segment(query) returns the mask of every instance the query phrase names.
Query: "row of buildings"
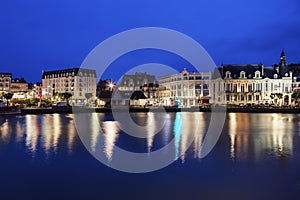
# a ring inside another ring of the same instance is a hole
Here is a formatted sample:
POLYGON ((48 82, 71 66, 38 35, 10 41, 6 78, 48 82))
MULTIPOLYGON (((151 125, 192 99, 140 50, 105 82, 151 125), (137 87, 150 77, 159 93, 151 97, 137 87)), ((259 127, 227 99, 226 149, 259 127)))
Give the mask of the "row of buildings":
POLYGON ((289 105, 296 101, 292 97, 292 93, 299 92, 300 64, 292 64, 288 65, 285 54, 282 50, 279 63, 272 66, 265 66, 262 64, 223 64, 213 72, 189 72, 186 68, 180 73, 162 77, 157 80, 154 75, 143 73, 128 74, 123 76, 121 82, 116 85, 110 80, 105 81, 101 79, 97 84, 97 74, 95 70, 89 69, 77 68, 49 71, 42 71, 42 80, 41 84, 34 84, 31 88, 27 82, 23 79, 13 79, 11 73, 0 73, 0 91, 14 93, 14 98, 33 98, 57 100, 57 93, 69 93, 72 95, 70 103, 74 105, 81 105, 86 103, 89 99, 96 102, 99 106, 112 103, 116 105, 144 105, 148 104, 173 105, 179 105, 184 107, 197 106, 200 104, 265 104, 289 105))
MULTIPOLYGON (((132 91, 142 91, 147 99, 162 105, 179 105, 184 107, 197 106, 200 104, 237 104, 235 105, 258 104, 291 105, 297 101, 293 97, 293 93, 300 91, 299 82, 300 76, 300 64, 294 64, 288 65, 284 51, 281 52, 279 63, 272 66, 265 66, 262 64, 223 64, 213 72, 189 72, 186 68, 180 73, 162 77, 158 79, 159 86, 155 84, 157 82, 151 77, 144 81, 146 74, 125 75, 117 89, 118 93, 127 91, 128 95, 132 91), (144 80, 142 83, 137 80, 144 80)), ((122 103, 126 104, 127 102, 122 103)))

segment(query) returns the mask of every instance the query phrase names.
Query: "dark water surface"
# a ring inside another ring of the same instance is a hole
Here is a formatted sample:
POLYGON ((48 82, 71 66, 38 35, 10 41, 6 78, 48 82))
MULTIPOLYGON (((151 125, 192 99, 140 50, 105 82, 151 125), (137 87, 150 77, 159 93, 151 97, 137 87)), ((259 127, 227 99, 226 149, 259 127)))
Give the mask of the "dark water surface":
MULTIPOLYGON (((118 146, 129 151, 138 152, 149 152, 159 149, 168 143, 171 139, 175 140, 176 156, 180 157, 172 164, 160 170, 151 173, 133 174, 117 171, 102 164, 97 160, 86 150, 77 133, 72 115, 55 114, 51 115, 0 116, 0 199, 257 199, 300 199, 300 115, 294 114, 263 114, 229 113, 220 139, 209 155, 202 159, 199 158, 203 135, 209 124, 210 120, 210 113, 168 113, 164 127, 157 135, 150 135, 145 139, 135 139, 120 130, 118 125, 109 114, 90 114, 101 120, 104 141, 102 150, 108 161, 114 160, 115 147, 118 146), (181 151, 186 148, 187 137, 192 136, 196 138, 186 153, 181 151), (193 126, 200 121, 203 132, 194 133, 193 126)), ((89 149, 99 149, 99 130, 93 130, 90 134, 89 149)), ((156 118, 146 113, 137 113, 132 116, 135 121, 142 125, 148 123, 149 118, 156 118)))

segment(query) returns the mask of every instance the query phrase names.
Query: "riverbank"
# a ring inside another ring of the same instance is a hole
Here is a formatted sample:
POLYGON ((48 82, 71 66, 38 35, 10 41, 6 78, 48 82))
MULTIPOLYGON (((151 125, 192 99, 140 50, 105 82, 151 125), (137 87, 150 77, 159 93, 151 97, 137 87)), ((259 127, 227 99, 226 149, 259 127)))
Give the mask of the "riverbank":
MULTIPOLYGON (((71 113, 75 112, 78 113, 82 112, 87 113, 85 112, 91 113, 95 112, 100 113, 111 113, 113 109, 109 108, 93 108, 77 107, 71 108, 73 107, 58 107, 54 108, 25 108, 21 109, 21 115, 32 114, 42 114, 65 113, 71 113)), ((227 107, 226 110, 227 112, 246 113, 300 113, 300 107, 227 107)), ((211 112, 212 108, 201 108, 195 107, 189 108, 167 107, 158 107, 146 108, 134 107, 130 107, 128 112, 186 112, 211 112)), ((124 112, 128 109, 120 107, 113 110, 115 112, 124 112)), ((218 107, 221 109, 213 109, 213 111, 218 110, 224 110, 224 107, 218 107)))

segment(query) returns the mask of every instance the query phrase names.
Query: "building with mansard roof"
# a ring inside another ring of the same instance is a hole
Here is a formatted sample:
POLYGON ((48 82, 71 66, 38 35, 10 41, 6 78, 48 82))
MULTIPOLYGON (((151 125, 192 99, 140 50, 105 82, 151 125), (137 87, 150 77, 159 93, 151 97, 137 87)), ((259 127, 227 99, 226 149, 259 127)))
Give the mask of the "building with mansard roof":
POLYGON ((80 68, 71 68, 67 69, 58 70, 50 71, 42 71, 42 83, 43 89, 42 87, 43 98, 47 98, 50 99, 55 100, 55 93, 72 93, 72 102, 74 105, 86 103, 87 100, 85 96, 86 93, 92 93, 94 98, 96 97, 97 77, 95 70, 80 68))
POLYGON ((145 73, 136 72, 135 74, 125 74, 122 78, 121 82, 117 85, 117 90, 124 92, 143 91, 144 95, 148 98, 156 98, 157 96, 156 92, 157 92, 158 85, 154 75, 152 75, 145 73))
POLYGON ((262 64, 224 64, 216 70, 220 73, 221 77, 217 78, 213 80, 212 102, 216 103, 237 104, 264 104, 266 103, 280 105, 288 105, 291 103, 292 87, 292 83, 293 77, 286 60, 286 56, 283 50, 280 57, 279 64, 267 67, 262 64))

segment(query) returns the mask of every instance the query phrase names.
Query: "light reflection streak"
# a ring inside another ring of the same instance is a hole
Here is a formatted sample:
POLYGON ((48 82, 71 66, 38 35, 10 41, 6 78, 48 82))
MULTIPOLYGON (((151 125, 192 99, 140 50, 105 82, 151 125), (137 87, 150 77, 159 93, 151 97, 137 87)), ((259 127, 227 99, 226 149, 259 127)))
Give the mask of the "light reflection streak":
POLYGON ((236 113, 230 113, 229 116, 230 117, 229 124, 229 128, 230 144, 230 155, 231 159, 234 159, 235 157, 235 142, 236 138, 237 124, 236 113))
POLYGON ((180 141, 181 137, 182 125, 182 114, 181 112, 177 112, 175 118, 173 128, 174 139, 175 151, 175 159, 174 157, 175 161, 179 156, 180 141))
POLYGON ((275 152, 277 152, 280 154, 284 153, 284 151, 285 151, 291 155, 293 154, 292 148, 293 150, 293 143, 292 139, 291 134, 288 134, 285 129, 289 127, 286 127, 288 122, 288 118, 283 117, 282 114, 272 114, 272 126, 271 131, 272 129, 273 144, 272 144, 274 153, 275 152))
POLYGON ((206 129, 205 130, 206 124, 204 123, 206 123, 204 118, 204 114, 202 113, 194 113, 193 115, 194 123, 199 125, 198 130, 194 131, 194 158, 200 158, 201 156, 201 147, 204 137, 206 129))
POLYGON ((10 133, 10 127, 6 119, 4 118, 3 118, 1 123, 0 130, 0 137, 1 141, 6 142, 8 141, 10 133))
POLYGON ((187 147, 189 139, 190 135, 191 137, 191 132, 195 132, 193 130, 193 126, 195 122, 194 121, 191 117, 190 113, 185 113, 181 115, 182 123, 181 133, 180 150, 180 154, 181 154, 180 158, 183 164, 185 161, 185 149, 186 151, 188 147, 187 147))
POLYGON ((155 134, 156 128, 156 123, 155 123, 156 121, 154 115, 154 113, 150 113, 150 111, 147 115, 147 125, 148 129, 147 136, 147 146, 148 152, 151 152, 152 144, 153 146, 153 140, 156 133, 155 134))
POLYGON ((24 131, 22 130, 21 123, 22 122, 18 121, 16 123, 15 129, 16 128, 15 132, 16 134, 16 142, 22 142, 24 134, 24 131))
MULTIPOLYGON (((97 113, 93 113, 91 117, 91 149, 94 153, 96 150, 97 144, 100 134, 101 130, 100 128, 98 114, 97 113)), ((101 115, 99 115, 100 118, 104 117, 103 116, 103 114, 101 115)))
POLYGON ((104 138, 104 152, 108 160, 111 161, 113 156, 113 152, 116 140, 117 140, 119 132, 119 127, 118 122, 114 121, 105 121, 103 122, 102 123, 103 132, 104 138))
POLYGON ((37 115, 26 115, 26 145, 29 150, 33 153, 37 150, 38 139, 39 135, 38 123, 37 119, 37 115))
POLYGON ((74 122, 72 121, 71 120, 68 124, 68 141, 67 145, 68 147, 69 153, 72 153, 72 149, 73 149, 74 142, 76 135, 76 130, 74 126, 75 126, 74 122))

